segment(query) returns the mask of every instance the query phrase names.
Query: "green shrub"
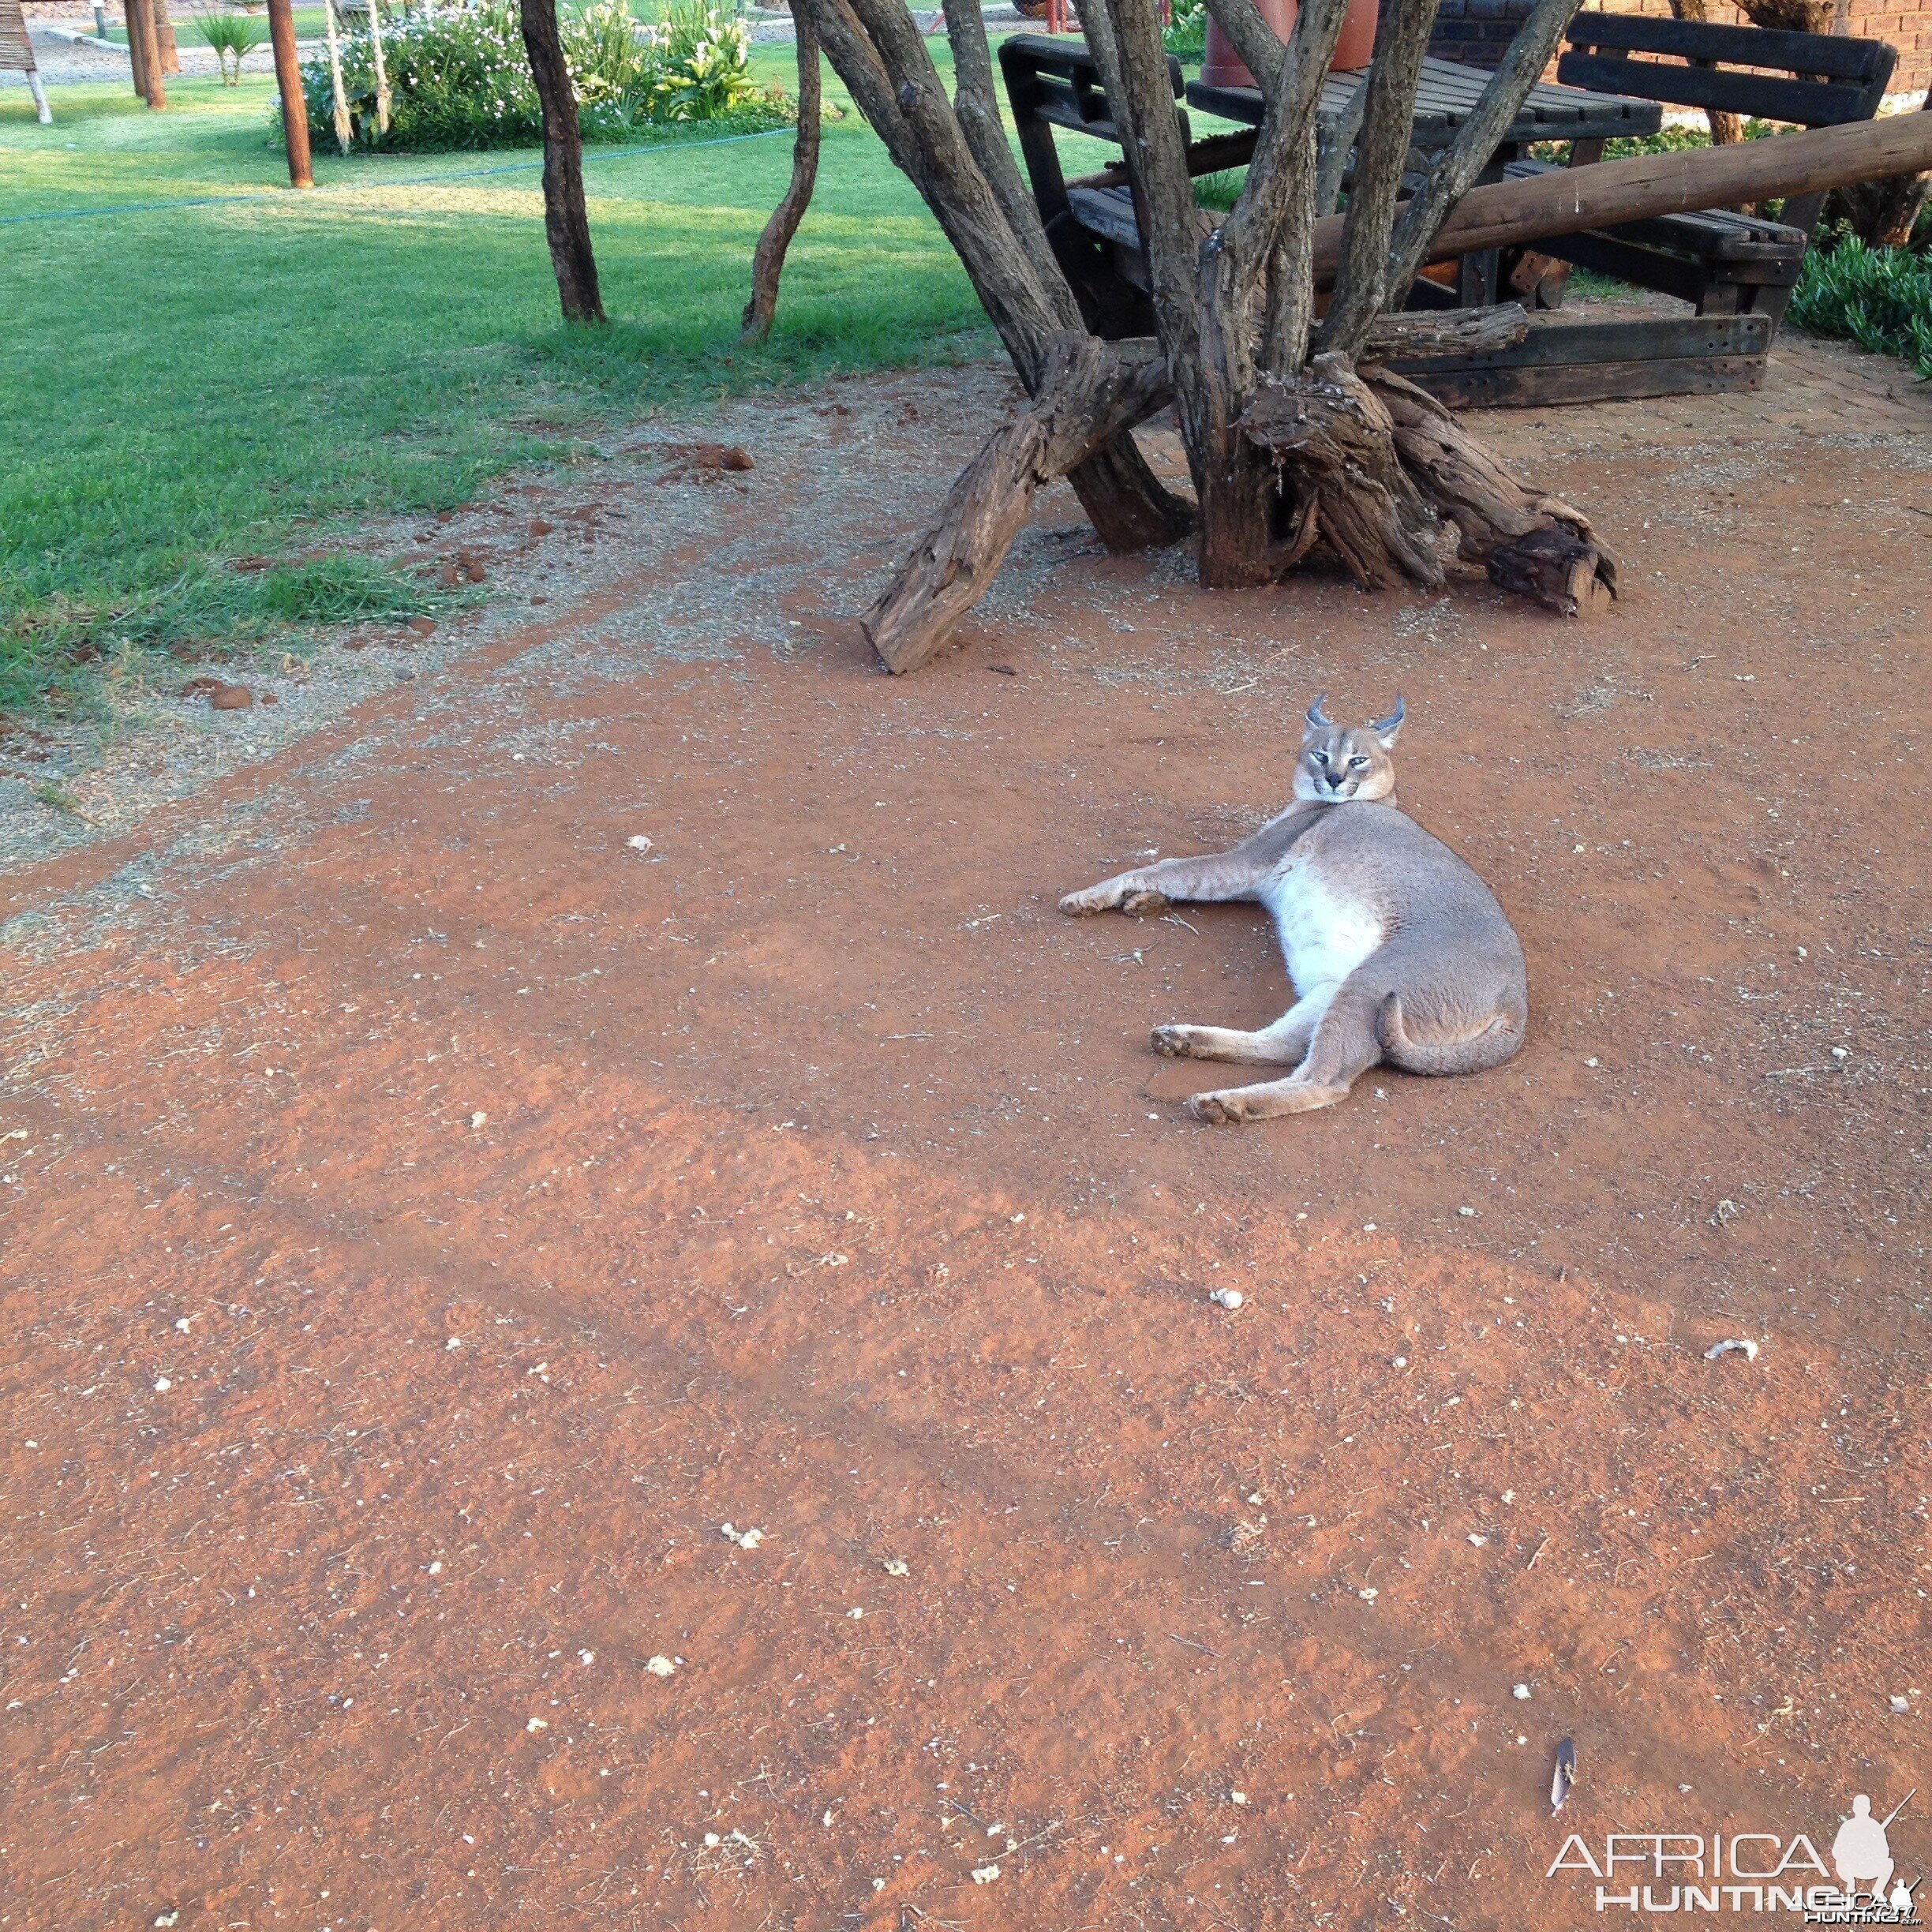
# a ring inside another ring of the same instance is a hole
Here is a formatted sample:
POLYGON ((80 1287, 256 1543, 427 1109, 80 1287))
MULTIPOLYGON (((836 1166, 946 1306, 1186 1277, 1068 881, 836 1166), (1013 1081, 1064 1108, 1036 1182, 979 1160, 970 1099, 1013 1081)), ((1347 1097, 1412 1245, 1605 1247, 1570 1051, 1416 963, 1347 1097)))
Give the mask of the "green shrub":
POLYGON ((1170 20, 1163 37, 1167 52, 1184 63, 1198 63, 1204 58, 1207 17, 1204 0, 1173 0, 1170 20))
POLYGON ((242 60, 266 43, 269 32, 265 20, 223 9, 197 8, 194 18, 195 28, 204 43, 216 52, 223 84, 232 88, 238 85, 242 60))
POLYGON ((1872 249, 1851 234, 1829 236, 1809 253, 1787 313, 1791 323, 1812 333, 1855 341, 1868 351, 1898 355, 1911 364, 1921 380, 1932 380, 1932 256, 1909 249, 1872 249))
MULTIPOLYGON (((415 152, 531 145, 541 140, 541 115, 515 9, 500 0, 477 0, 476 4, 413 19, 384 33, 385 66, 391 91, 391 125, 386 136, 376 129, 375 73, 366 30, 346 37, 341 51, 344 86, 358 144, 415 152)), ((655 24, 638 23, 620 0, 597 0, 561 20, 564 47, 578 100, 580 126, 586 141, 621 141, 647 137, 653 128, 675 123, 721 121, 744 133, 785 125, 794 112, 781 95, 759 89, 750 77, 747 37, 741 24, 691 0, 655 24)), ((331 129, 332 96, 326 58, 305 62, 302 77, 312 134, 324 139, 331 129)))

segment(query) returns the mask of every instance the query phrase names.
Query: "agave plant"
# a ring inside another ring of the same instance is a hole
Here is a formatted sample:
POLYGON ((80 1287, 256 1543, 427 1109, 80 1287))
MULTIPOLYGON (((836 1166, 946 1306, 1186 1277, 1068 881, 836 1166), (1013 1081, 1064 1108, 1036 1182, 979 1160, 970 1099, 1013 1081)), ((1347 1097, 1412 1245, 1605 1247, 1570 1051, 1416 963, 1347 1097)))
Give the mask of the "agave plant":
POLYGON ((215 51, 224 84, 231 88, 238 85, 242 59, 264 44, 269 36, 266 22, 260 19, 223 8, 197 8, 194 24, 202 40, 215 51))

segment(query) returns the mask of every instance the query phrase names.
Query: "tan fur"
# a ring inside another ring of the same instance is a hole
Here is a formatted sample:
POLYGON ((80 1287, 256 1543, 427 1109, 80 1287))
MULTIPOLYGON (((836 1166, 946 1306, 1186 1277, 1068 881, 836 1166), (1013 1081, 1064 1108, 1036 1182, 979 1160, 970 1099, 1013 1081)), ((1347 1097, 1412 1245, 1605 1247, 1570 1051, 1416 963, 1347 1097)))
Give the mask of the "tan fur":
POLYGON ((1398 809, 1391 752, 1404 712, 1356 729, 1333 725, 1317 698, 1309 709, 1294 785, 1294 803, 1259 833, 1226 852, 1160 862, 1121 874, 1061 900, 1063 912, 1160 912, 1173 901, 1260 901, 1273 912, 1298 998, 1286 1015, 1258 1032, 1173 1024, 1154 1030, 1153 1050, 1178 1057, 1293 1066, 1287 1078, 1197 1095, 1187 1104, 1196 1118, 1219 1123, 1264 1118, 1334 1105, 1364 1070, 1384 1061, 1413 1073, 1443 1074, 1479 1071, 1506 1061, 1521 1044, 1527 1020, 1526 971, 1520 943, 1494 897, 1468 865, 1398 809))

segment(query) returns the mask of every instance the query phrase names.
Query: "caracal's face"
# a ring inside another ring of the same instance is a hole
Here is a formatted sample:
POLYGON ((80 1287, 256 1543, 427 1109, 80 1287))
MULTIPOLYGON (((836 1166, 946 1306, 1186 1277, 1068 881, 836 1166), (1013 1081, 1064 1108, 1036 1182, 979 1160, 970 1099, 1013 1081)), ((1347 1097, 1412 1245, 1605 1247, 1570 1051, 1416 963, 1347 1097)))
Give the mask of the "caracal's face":
POLYGON ((1350 728, 1331 725, 1308 728, 1296 770, 1294 792, 1298 799, 1328 803, 1384 799, 1395 792, 1395 778, 1391 752, 1372 727, 1350 728))

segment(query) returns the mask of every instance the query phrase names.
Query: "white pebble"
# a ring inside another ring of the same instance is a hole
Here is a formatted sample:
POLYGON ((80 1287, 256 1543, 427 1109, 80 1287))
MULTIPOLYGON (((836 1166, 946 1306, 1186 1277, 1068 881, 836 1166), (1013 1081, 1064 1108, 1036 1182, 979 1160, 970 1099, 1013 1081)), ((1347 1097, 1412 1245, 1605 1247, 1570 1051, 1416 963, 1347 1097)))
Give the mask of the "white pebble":
POLYGON ((1518 1683, 1513 1687, 1512 1697, 1518 1701, 1529 1701, 1532 1696, 1531 1687, 1526 1683, 1518 1683))
POLYGON ((170 1379, 165 1376, 156 1377, 152 1387, 155 1392, 164 1393, 170 1391, 173 1385, 170 1379))
POLYGON ((1467 1206, 1459 1206, 1457 1211, 1458 1216, 1464 1218, 1474 1218, 1477 1211, 1473 1208, 1467 1206))
POLYGON ((1211 1301, 1230 1311, 1237 1310, 1243 1305, 1245 1298, 1239 1289, 1223 1288, 1211 1291, 1208 1297, 1211 1301))
POLYGON ((1911 1709, 1909 1701, 1906 1697, 1894 1694, 1889 1697, 1888 1700, 1890 1710, 1896 1714, 1907 1714, 1911 1709))
POLYGON ((472 1130, 480 1129, 486 1125, 489 1117, 486 1112, 479 1110, 472 1112, 470 1120, 470 1125, 472 1130))
POLYGON ((904 1578, 909 1575, 909 1567, 903 1559, 889 1559, 883 1562, 882 1567, 886 1574, 894 1578, 904 1578))
POLYGON ((672 1658, 661 1655, 655 1655, 649 1660, 644 1668, 647 1673, 661 1679, 668 1679, 675 1674, 676 1667, 672 1658))
POLYGON ((1468 1535, 1467 1541, 1472 1546, 1480 1548, 1486 1546, 1488 1537, 1482 1533, 1472 1533, 1468 1535))
POLYGON ((971 1878, 975 1885, 985 1885, 997 1881, 1001 1875, 1001 1866, 996 1863, 971 1870, 971 1878))
POLYGON ((846 1614, 848 1619, 856 1620, 863 1619, 866 1612, 862 1607, 855 1607, 849 1609, 846 1614))
POLYGON ((447 1351, 454 1351, 461 1348, 462 1343, 460 1338, 451 1336, 446 1339, 445 1348, 447 1351))
POLYGON ((546 1730, 549 1727, 548 1721, 539 1717, 533 1717, 527 1720, 526 1728, 528 1733, 537 1733, 546 1730))
POLYGON ((1229 1794, 1230 1802, 1234 1805, 1244 1807, 1249 1802, 1246 1793, 1237 1789, 1230 1791, 1229 1794))
POLYGON ((628 848, 638 852, 646 852, 652 849, 653 841, 648 835, 635 834, 627 838, 626 843, 628 848))
POLYGON ((1406 1368, 1408 1365, 1408 1358, 1405 1356, 1398 1356, 1393 1358, 1391 1365, 1398 1369, 1406 1368))

